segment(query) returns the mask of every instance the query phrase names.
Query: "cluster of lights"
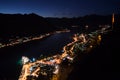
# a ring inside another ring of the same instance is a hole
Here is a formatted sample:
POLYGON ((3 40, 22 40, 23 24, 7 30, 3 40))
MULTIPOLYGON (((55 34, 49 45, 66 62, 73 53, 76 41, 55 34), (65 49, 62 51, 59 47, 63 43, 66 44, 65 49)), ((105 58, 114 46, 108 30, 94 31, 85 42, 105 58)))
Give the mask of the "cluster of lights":
POLYGON ((11 40, 10 42, 11 39, 8 41, 10 41, 9 43, 5 44, 6 43, 0 43, 0 48, 6 47, 9 46, 13 46, 21 43, 25 43, 30 41, 37 40, 41 39, 50 35, 50 33, 49 33, 35 37, 31 38, 33 37, 25 37, 17 39, 12 39, 12 42, 11 40))
POLYGON ((34 37, 30 36, 31 37, 25 37, 17 39, 9 39, 10 42, 6 44, 4 43, 0 43, 0 48, 6 47, 9 46, 13 46, 21 43, 25 43, 30 41, 37 40, 44 38, 53 34, 65 32, 70 32, 70 30, 64 29, 66 30, 56 31, 52 33, 46 33, 46 34, 34 37))
MULTIPOLYGON (((75 56, 76 56, 78 55, 74 53, 78 53, 74 51, 77 49, 78 49, 78 50, 83 52, 84 51, 88 51, 90 50, 101 41, 101 35, 99 35, 105 31, 102 30, 104 29, 102 29, 91 33, 92 34, 75 34, 73 38, 74 40, 74 41, 70 43, 63 47, 63 53, 60 55, 56 55, 42 59, 38 60, 33 59, 33 62, 31 62, 28 58, 24 56, 22 57, 23 61, 23 66, 21 74, 19 78, 19 80, 27 80, 28 75, 29 76, 32 76, 37 78, 40 74, 45 75, 47 76, 49 71, 52 73, 50 74, 55 74, 55 75, 59 74, 60 67, 59 65, 65 60, 67 59, 71 62, 67 62, 69 63, 73 62, 75 58, 75 56), (47 70, 47 68, 51 67, 50 68, 52 69, 47 70)), ((106 26, 105 28, 104 30, 106 30, 106 26)))

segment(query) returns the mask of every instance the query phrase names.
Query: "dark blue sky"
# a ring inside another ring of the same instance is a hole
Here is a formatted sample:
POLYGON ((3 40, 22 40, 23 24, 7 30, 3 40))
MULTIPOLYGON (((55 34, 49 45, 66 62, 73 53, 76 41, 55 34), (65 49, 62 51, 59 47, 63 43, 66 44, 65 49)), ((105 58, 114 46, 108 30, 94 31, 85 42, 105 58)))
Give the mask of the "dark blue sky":
POLYGON ((113 12, 115 13, 119 13, 120 11, 120 0, 0 0, 0 13, 8 13, 12 14, 19 13, 25 14, 24 13, 30 14, 28 13, 35 13, 42 16, 47 17, 69 17, 82 16, 92 14, 103 14, 101 15, 112 14, 113 12))

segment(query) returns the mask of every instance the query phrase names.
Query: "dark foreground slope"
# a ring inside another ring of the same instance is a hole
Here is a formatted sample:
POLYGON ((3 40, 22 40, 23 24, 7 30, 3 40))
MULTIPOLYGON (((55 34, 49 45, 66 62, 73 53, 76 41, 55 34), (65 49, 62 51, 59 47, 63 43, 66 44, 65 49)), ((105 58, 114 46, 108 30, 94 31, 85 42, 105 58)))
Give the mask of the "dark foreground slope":
POLYGON ((70 75, 68 79, 69 80, 94 80, 92 79, 97 80, 118 80, 120 79, 119 74, 120 76, 119 66, 118 66, 120 63, 118 59, 119 59, 120 49, 120 36, 119 38, 120 31, 119 26, 114 26, 118 28, 114 28, 114 30, 113 31, 108 33, 103 36, 102 40, 101 45, 97 47, 92 51, 88 54, 83 55, 79 61, 75 64, 75 68, 74 69, 70 75), (113 55, 115 55, 115 58, 113 58, 113 55))

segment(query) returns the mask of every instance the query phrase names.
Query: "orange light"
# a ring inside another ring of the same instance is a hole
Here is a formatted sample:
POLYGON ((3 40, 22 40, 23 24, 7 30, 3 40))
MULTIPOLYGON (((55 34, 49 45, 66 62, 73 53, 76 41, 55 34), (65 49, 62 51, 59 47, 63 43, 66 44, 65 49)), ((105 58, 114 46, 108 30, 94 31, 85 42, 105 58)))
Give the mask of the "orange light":
POLYGON ((114 19, 114 14, 113 12, 112 18, 112 22, 113 24, 115 20, 114 19))

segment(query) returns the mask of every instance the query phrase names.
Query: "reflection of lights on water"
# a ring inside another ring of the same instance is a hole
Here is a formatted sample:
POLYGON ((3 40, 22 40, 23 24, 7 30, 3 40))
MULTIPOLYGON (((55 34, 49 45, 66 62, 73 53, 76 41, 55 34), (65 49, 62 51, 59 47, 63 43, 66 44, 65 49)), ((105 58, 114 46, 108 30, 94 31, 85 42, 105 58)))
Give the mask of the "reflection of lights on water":
MULTIPOLYGON (((94 32, 90 33, 92 34, 77 34, 73 37, 74 39, 74 41, 70 43, 65 46, 64 47, 61 55, 55 55, 51 57, 44 58, 40 60, 35 60, 35 58, 32 59, 32 62, 30 62, 29 58, 28 58, 24 56, 22 58, 23 64, 25 64, 23 67, 25 67, 21 70, 26 72, 23 72, 24 75, 22 76, 24 77, 18 80, 23 80, 23 78, 29 76, 27 75, 31 75, 37 77, 40 75, 36 73, 38 72, 43 75, 47 75, 47 72, 42 72, 41 68, 42 66, 42 68, 46 66, 46 65, 54 67, 55 68, 50 68, 54 70, 53 71, 51 70, 53 74, 58 74, 59 72, 59 64, 61 64, 63 60, 68 59, 70 63, 71 62, 75 59, 74 54, 73 55, 73 56, 70 55, 70 51, 72 54, 75 48, 74 47, 76 43, 77 45, 75 46, 79 46, 79 50, 82 51, 89 50, 87 51, 92 50, 90 49, 94 47, 93 43, 94 44, 96 44, 96 41, 99 42, 101 41, 101 35, 98 34, 98 31, 94 32), (27 64, 25 63, 29 62, 29 64, 27 64), (35 69, 34 67, 35 65, 35 69)), ((100 34, 102 32, 101 30, 100 34)), ((46 68, 45 68, 46 70, 48 69, 46 68)), ((25 78, 24 80, 26 80, 25 78)))

